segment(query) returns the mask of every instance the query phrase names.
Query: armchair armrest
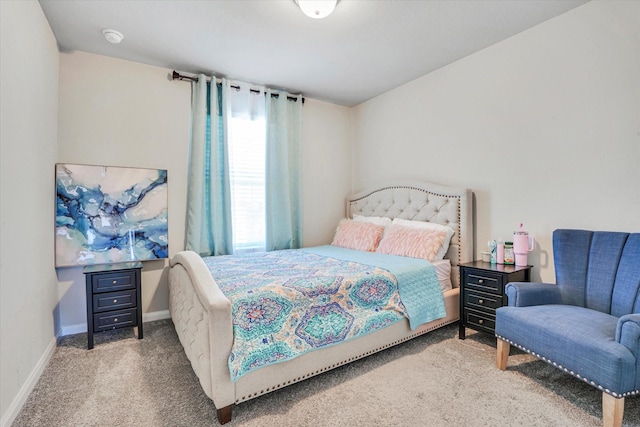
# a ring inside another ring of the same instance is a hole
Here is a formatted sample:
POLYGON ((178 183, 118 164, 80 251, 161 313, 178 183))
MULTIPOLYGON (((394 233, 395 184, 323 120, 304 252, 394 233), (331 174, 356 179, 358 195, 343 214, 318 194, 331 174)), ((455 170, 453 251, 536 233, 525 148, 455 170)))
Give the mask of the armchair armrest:
POLYGON ((636 359, 640 361, 640 314, 628 314, 619 318, 616 328, 616 341, 626 346, 632 353, 636 359))
POLYGON ((549 304, 561 304, 562 301, 560 289, 554 284, 545 283, 515 282, 511 282, 506 285, 505 290, 508 300, 508 305, 512 306, 520 307, 549 304))

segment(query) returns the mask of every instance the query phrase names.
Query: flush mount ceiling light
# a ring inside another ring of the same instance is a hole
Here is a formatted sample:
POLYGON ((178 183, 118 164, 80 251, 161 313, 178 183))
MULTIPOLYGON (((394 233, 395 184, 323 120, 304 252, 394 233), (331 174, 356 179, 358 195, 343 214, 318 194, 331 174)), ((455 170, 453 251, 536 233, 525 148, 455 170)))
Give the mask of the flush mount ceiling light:
POLYGON ((102 31, 102 32, 106 40, 111 43, 116 44, 120 43, 124 37, 123 34, 115 30, 111 29, 106 29, 102 31))
POLYGON ((298 5, 304 14, 312 18, 318 19, 323 18, 327 16, 332 13, 336 6, 337 0, 294 0, 298 5))

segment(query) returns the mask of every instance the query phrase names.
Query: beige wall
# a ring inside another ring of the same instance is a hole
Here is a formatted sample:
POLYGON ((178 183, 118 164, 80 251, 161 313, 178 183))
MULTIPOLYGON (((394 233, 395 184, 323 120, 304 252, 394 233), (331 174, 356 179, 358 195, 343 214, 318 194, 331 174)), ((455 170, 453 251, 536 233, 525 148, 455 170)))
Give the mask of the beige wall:
MULTIPOLYGON (((87 53, 75 52, 60 55, 59 162, 158 168, 168 169, 169 191, 169 236, 170 256, 184 248, 185 219, 191 92, 190 83, 167 80, 170 70, 87 53)), ((344 214, 344 198, 350 187, 350 109, 307 98, 303 108, 303 175, 304 209, 303 239, 305 246, 330 242, 335 225, 344 214)), ((60 315, 63 334, 86 331, 84 279, 81 268, 59 269, 60 315)), ((167 263, 162 261, 144 262, 143 277, 143 311, 146 320, 168 316, 167 263)))
MULTIPOLYGON (((521 220, 540 241, 532 260, 535 277, 552 280, 550 232, 559 226, 640 231, 640 2, 596 2, 588 4, 351 109, 308 99, 303 109, 303 137, 304 245, 308 246, 329 243, 338 220, 344 215, 344 197, 348 192, 393 179, 422 179, 473 188, 477 199, 477 253, 489 237, 507 237, 521 220)), ((188 83, 167 81, 169 70, 80 52, 58 55, 55 41, 37 1, 4 1, 0 1, 1 129, 0 210, 0 409, 3 427, 16 414, 55 347, 55 334, 86 331, 84 281, 79 268, 53 269, 53 166, 56 161, 169 169, 170 255, 183 248, 190 93, 188 83)), ((147 319, 167 314, 166 262, 145 262, 142 306, 147 319)))
POLYGON ((640 231, 640 2, 595 2, 585 5, 360 105, 354 108, 354 151, 353 178, 355 189, 391 179, 423 179, 472 189, 476 197, 476 255, 485 250, 487 240, 492 237, 508 239, 521 221, 540 243, 528 261, 534 265, 534 279, 554 280, 550 233, 557 227, 631 231, 640 231))
POLYGON ((314 246, 331 243, 335 229, 340 219, 345 216, 346 196, 351 190, 351 109, 307 98, 303 108, 303 246, 314 246))
POLYGON ((53 253, 54 189, 53 180, 57 149, 57 122, 58 66, 59 56, 55 40, 39 4, 34 1, 0 1, 0 264, 0 425, 4 426, 10 423, 46 365, 55 347, 54 321, 57 301, 56 279, 53 253))

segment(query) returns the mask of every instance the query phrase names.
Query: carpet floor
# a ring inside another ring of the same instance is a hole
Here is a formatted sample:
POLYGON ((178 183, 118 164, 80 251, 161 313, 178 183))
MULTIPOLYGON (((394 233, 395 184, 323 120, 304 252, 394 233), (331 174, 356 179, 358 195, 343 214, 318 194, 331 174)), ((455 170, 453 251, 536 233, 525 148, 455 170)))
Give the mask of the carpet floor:
MULTIPOLYGON (((495 366, 495 337, 469 330, 465 341, 457 339, 457 325, 450 325, 387 350, 236 406, 230 426, 436 426, 601 426, 601 392, 529 355, 512 349, 507 371, 501 372, 495 366)), ((203 392, 178 339, 170 319, 145 323, 145 338, 137 340, 131 330, 119 330, 96 334, 94 350, 86 351, 86 333, 60 338, 51 361, 12 426, 218 426, 213 403, 203 392)), ((623 426, 640 426, 640 398, 626 398, 623 426)))

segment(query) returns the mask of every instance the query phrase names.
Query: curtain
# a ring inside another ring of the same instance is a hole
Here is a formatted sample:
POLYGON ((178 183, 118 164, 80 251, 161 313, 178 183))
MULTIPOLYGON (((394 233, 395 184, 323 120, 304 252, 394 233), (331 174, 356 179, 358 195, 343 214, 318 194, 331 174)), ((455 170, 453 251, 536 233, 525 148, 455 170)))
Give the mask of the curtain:
POLYGON ((266 251, 301 248, 302 240, 301 191, 301 158, 300 154, 302 122, 302 97, 298 96, 295 101, 289 99, 286 93, 267 90, 266 103, 266 139, 267 143, 266 154, 266 251), (270 96, 274 93, 279 96, 270 96))
POLYGON ((192 113, 187 205, 186 230, 186 249, 194 251, 202 256, 232 254, 231 200, 228 169, 227 119, 221 106, 225 104, 226 86, 224 81, 219 92, 214 77, 209 85, 206 76, 200 74, 197 82, 192 82, 192 113))

